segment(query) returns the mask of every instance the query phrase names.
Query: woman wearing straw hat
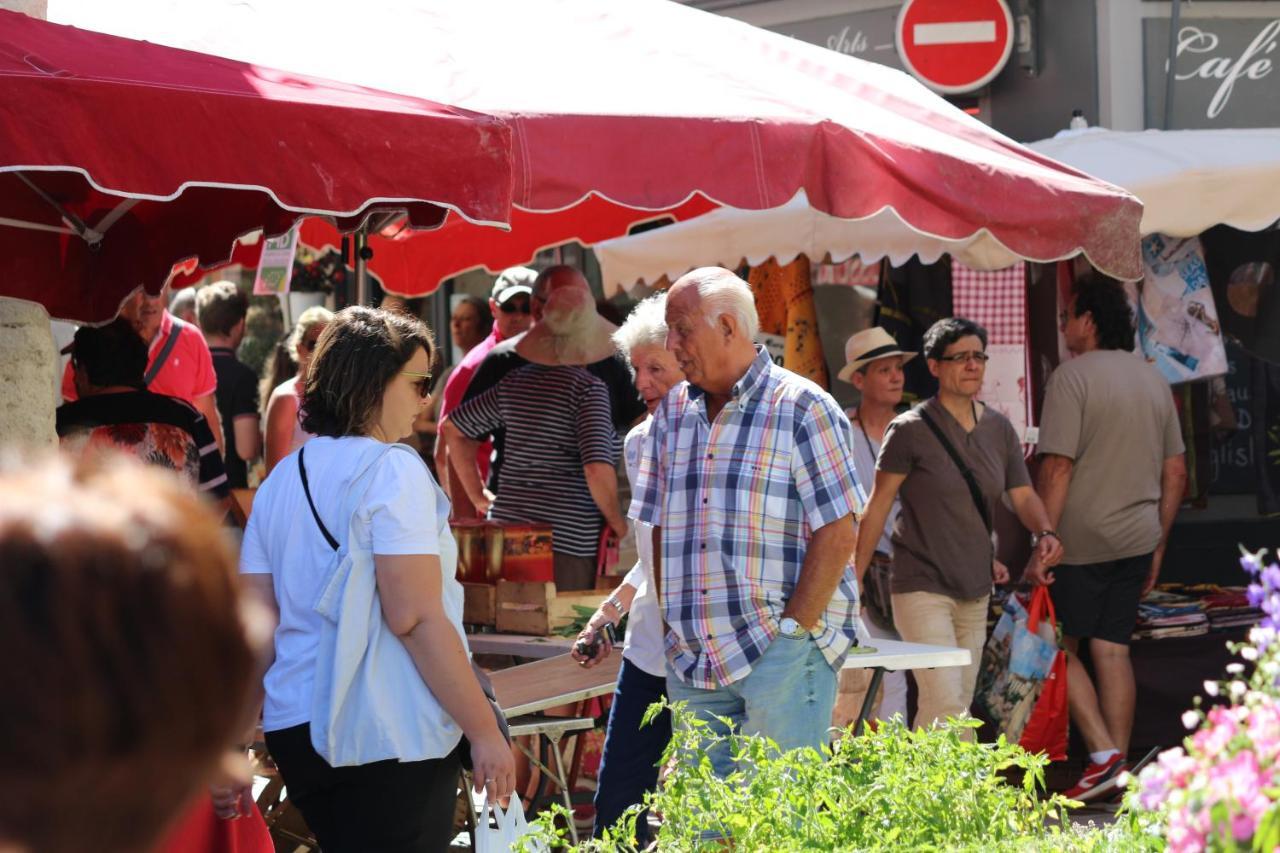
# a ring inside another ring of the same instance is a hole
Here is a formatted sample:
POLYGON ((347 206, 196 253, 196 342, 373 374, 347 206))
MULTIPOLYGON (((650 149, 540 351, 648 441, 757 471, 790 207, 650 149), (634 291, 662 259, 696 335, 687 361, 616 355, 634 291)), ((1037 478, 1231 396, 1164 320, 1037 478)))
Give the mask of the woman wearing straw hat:
MULTIPOLYGON (((873 327, 859 332, 848 339, 845 348, 845 364, 837 378, 854 386, 860 393, 859 405, 847 411, 853 431, 854 459, 859 481, 866 487, 874 482, 876 462, 886 429, 895 416, 903 398, 904 378, 903 368, 916 354, 903 351, 892 336, 882 327, 873 327)), ((895 499, 892 503, 868 569, 860 581, 860 599, 864 606, 862 624, 871 639, 901 639, 893 625, 890 587, 892 548, 891 535, 901 504, 895 499)), ((842 728, 857 718, 867 686, 868 676, 865 670, 845 670, 841 673, 832 724, 842 728)), ((905 672, 891 672, 883 680, 883 695, 875 715, 880 719, 890 719, 896 714, 907 720, 907 686, 905 672)))

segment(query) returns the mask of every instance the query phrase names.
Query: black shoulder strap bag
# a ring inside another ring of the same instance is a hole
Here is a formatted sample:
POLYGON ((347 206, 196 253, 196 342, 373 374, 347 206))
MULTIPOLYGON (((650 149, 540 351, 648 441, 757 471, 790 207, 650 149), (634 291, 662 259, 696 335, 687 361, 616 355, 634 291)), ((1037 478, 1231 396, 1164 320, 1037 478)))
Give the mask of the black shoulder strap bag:
MULTIPOLYGON (((975 507, 979 514, 989 539, 992 533, 993 525, 975 475, 946 436, 938 424, 931 418, 922 405, 919 409, 919 414, 924 422, 932 432, 959 470, 966 483, 975 507)), ((994 562, 994 545, 992 545, 992 558, 994 562)))
MULTIPOLYGON (((509 744, 511 739, 506 717, 497 701, 496 694, 488 674, 471 660, 471 664, 474 674, 491 706, 499 728, 509 744)), ((299 449, 297 458, 300 476, 306 498, 317 526, 331 548, 335 552, 339 550, 340 544, 332 535, 322 521, 314 504, 310 490, 304 462, 305 447, 299 449)), ((461 751, 460 758, 465 769, 472 770, 471 762, 470 747, 463 735, 464 747, 461 751)))

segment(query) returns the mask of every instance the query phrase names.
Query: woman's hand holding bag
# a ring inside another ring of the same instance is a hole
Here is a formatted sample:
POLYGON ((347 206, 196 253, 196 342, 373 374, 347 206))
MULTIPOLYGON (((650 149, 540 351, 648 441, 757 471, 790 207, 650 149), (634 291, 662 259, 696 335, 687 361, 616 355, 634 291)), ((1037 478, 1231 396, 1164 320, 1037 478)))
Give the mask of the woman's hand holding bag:
POLYGON ((512 796, 515 786, 515 764, 511 746, 495 724, 490 733, 480 738, 468 739, 470 752, 474 790, 478 793, 483 790, 489 802, 501 802, 512 796))

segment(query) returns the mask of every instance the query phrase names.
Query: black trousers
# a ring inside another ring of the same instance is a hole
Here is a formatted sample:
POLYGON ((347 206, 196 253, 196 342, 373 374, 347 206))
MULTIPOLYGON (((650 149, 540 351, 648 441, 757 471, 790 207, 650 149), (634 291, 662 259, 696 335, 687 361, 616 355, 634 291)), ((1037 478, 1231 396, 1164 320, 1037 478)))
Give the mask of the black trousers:
POLYGON ((264 734, 267 747, 283 778, 289 800, 299 808, 324 853, 430 853, 447 850, 452 839, 460 754, 458 749, 445 758, 414 762, 385 761, 350 767, 332 767, 312 748, 308 723, 264 734))

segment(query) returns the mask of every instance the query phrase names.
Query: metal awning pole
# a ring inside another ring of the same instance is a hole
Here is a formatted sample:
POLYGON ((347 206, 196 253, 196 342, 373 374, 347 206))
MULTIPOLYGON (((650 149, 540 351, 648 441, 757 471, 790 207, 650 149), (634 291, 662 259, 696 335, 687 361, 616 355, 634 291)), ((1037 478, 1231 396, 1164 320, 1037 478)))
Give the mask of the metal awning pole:
POLYGON ((355 305, 366 306, 369 302, 369 288, 367 262, 369 257, 367 221, 354 234, 355 305))

